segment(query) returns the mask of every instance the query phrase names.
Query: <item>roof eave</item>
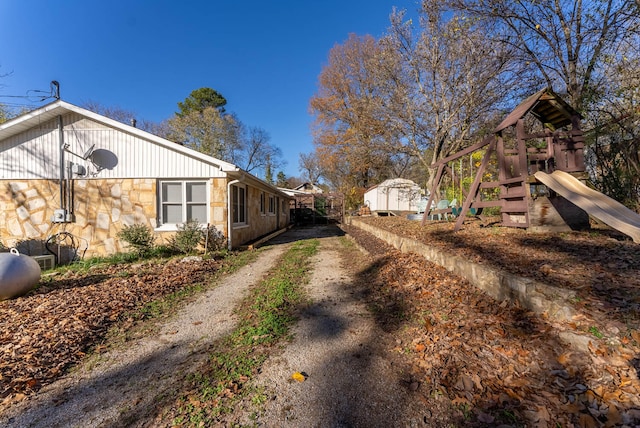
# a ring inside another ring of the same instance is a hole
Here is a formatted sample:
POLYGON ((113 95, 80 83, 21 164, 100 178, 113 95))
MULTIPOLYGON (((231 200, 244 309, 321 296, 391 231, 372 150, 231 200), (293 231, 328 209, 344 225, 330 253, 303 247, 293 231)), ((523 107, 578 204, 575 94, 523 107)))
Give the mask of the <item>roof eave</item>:
POLYGON ((25 131, 38 124, 52 119, 56 116, 71 112, 87 117, 91 119, 122 131, 156 143, 168 149, 176 151, 204 162, 215 166, 226 172, 230 172, 241 169, 235 165, 196 151, 143 130, 123 123, 67 102, 61 100, 57 100, 52 103, 46 105, 40 108, 19 116, 0 125, 0 141, 25 131))

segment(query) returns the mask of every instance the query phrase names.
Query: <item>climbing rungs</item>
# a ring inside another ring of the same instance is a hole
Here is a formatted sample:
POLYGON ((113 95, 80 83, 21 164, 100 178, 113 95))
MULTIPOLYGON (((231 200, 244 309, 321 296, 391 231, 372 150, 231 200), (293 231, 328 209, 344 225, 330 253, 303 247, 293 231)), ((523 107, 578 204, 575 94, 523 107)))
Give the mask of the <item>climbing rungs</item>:
POLYGON ((491 207, 502 206, 503 202, 502 200, 497 200, 493 201, 476 201, 472 202, 471 207, 476 208, 486 208, 491 207))
POLYGON ((516 222, 509 219, 508 216, 503 216, 502 220, 502 224, 503 226, 512 227, 517 227, 526 228, 529 226, 528 222, 516 222))
POLYGON ((524 200, 520 200, 512 201, 504 200, 502 206, 502 213, 523 213, 528 212, 528 203, 524 200))
POLYGON ((519 186, 515 187, 510 187, 503 190, 500 195, 501 198, 512 198, 525 197, 526 195, 526 189, 522 186, 519 186))

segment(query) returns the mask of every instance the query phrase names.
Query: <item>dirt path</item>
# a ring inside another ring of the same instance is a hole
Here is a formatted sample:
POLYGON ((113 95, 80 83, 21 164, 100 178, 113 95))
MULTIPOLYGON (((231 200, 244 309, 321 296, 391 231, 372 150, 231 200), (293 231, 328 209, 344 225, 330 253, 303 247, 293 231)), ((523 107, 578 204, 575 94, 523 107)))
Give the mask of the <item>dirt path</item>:
POLYGON ((261 405, 247 401, 238 406, 231 417, 236 422, 252 426, 331 427, 424 426, 425 410, 412 390, 411 380, 386 352, 389 338, 376 323, 373 315, 367 310, 363 293, 365 289, 356 280, 357 270, 366 265, 366 258, 354 247, 346 250, 338 227, 316 228, 294 229, 273 240, 256 261, 235 273, 188 305, 171 321, 162 326, 160 333, 135 341, 126 347, 102 354, 98 361, 89 361, 59 381, 43 389, 35 398, 27 400, 0 417, 0 426, 21 427, 83 427, 146 426, 159 415, 153 401, 167 392, 205 359, 211 343, 229 333, 235 326, 233 310, 248 288, 260 280, 284 252, 290 243, 300 239, 320 238, 321 246, 313 261, 313 273, 308 288, 310 303, 302 311, 300 320, 292 333, 294 340, 268 359, 260 374, 251 382, 266 393, 267 402, 261 405), (292 381, 291 374, 298 371, 307 373, 308 379, 300 383, 292 381))
POLYGON ((271 427, 363 427, 424 426, 425 408, 411 392, 411 385, 401 367, 397 366, 385 351, 385 334, 376 324, 374 317, 367 309, 362 294, 363 288, 356 283, 353 267, 358 265, 356 258, 364 259, 355 248, 345 251, 344 245, 337 236, 327 236, 321 239, 320 249, 313 262, 314 270, 307 290, 312 303, 301 313, 301 318, 293 332, 294 339, 280 355, 270 358, 254 383, 263 388, 268 399, 264 411, 257 415, 251 410, 255 408, 247 404, 240 420, 243 424, 271 427), (291 377, 294 372, 303 372, 309 377, 303 382, 293 381, 291 377), (349 258, 347 267, 345 257, 349 258))
POLYGON ((99 361, 89 361, 60 380, 40 391, 37 396, 12 408, 0 418, 0 426, 19 427, 73 427, 128 426, 131 420, 144 419, 145 412, 152 411, 154 398, 173 387, 175 378, 185 376, 190 367, 197 367, 207 356, 206 350, 211 343, 232 331, 235 324, 233 309, 248 288, 259 281, 285 250, 285 246, 275 246, 263 252, 257 260, 227 277, 222 284, 208 291, 183 309, 173 320, 162 326, 159 334, 140 339, 128 345, 126 349, 119 349, 102 354, 99 361))

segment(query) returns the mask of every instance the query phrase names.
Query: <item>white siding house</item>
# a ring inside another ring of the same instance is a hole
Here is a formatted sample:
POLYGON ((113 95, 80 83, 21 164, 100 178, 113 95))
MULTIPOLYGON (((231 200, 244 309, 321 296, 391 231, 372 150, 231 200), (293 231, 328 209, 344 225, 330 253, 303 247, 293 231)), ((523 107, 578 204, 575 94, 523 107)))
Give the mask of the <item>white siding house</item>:
POLYGON ((157 232, 159 241, 164 239, 163 233, 176 231, 179 224, 191 219, 215 226, 229 238, 229 247, 236 247, 284 227, 289 223, 289 196, 272 186, 232 164, 203 154, 178 144, 63 101, 59 100, 0 125, 0 241, 7 246, 26 241, 45 241, 60 231, 71 233, 86 244, 88 254, 108 254, 125 249, 115 236, 123 226, 138 223, 146 224, 157 232), (261 199, 273 202, 267 212, 260 205, 261 199))

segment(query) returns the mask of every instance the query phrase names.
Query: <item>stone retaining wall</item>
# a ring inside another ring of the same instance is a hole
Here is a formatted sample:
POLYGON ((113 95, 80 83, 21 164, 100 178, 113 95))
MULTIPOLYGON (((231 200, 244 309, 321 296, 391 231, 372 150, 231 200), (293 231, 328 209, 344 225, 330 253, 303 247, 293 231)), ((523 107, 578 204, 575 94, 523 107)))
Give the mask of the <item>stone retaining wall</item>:
POLYGON ((444 251, 409 238, 405 238, 372 226, 355 218, 350 218, 350 224, 367 232, 388 243, 403 252, 409 252, 421 255, 425 258, 468 280, 471 284, 486 292, 490 296, 500 301, 518 302, 521 306, 537 313, 546 314, 549 318, 557 320, 570 320, 575 314, 571 300, 576 296, 574 291, 551 286, 531 279, 503 272, 498 269, 472 262, 464 258, 444 251))

